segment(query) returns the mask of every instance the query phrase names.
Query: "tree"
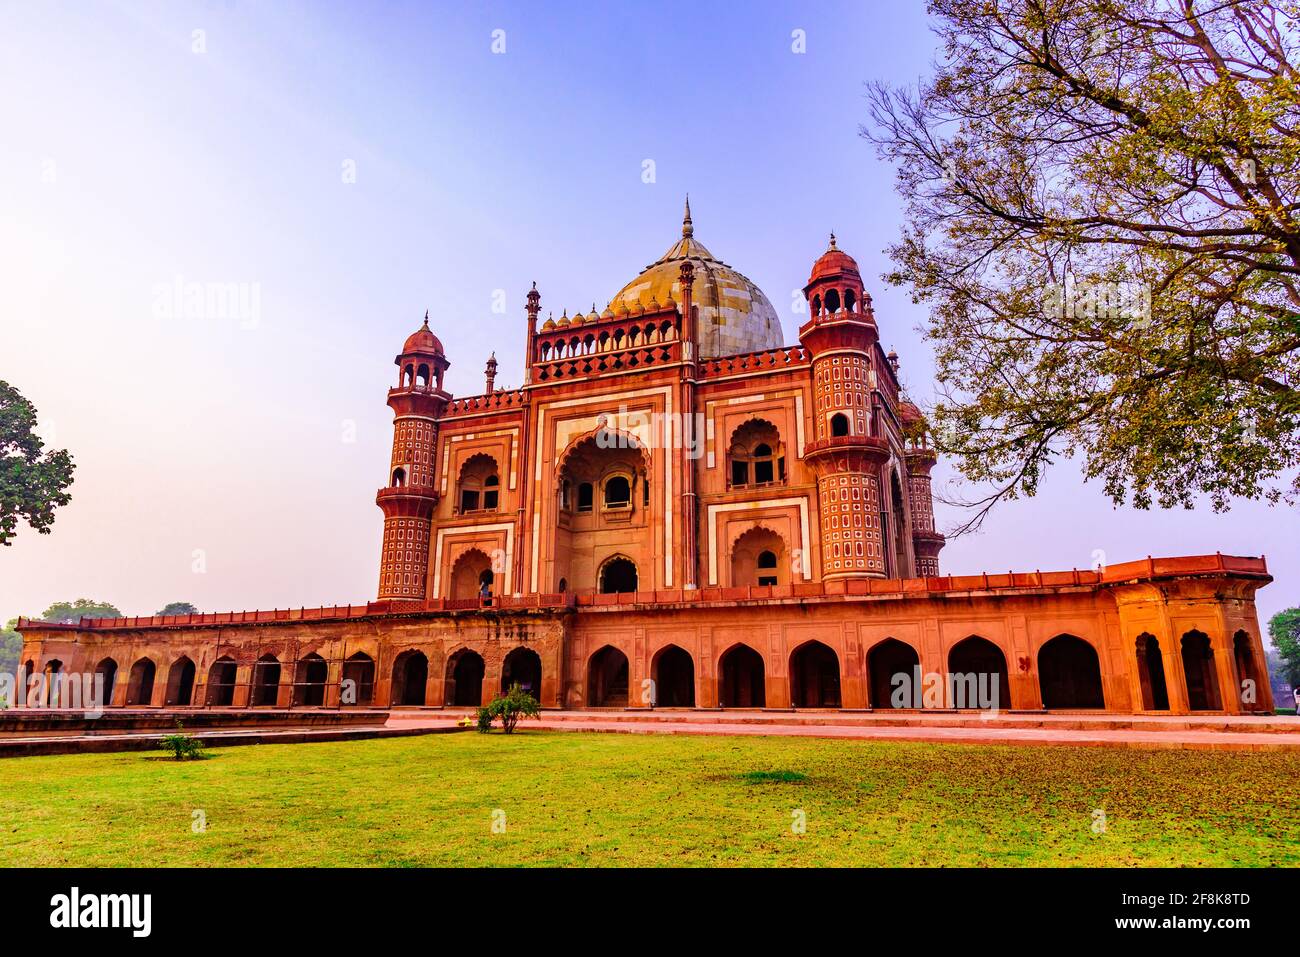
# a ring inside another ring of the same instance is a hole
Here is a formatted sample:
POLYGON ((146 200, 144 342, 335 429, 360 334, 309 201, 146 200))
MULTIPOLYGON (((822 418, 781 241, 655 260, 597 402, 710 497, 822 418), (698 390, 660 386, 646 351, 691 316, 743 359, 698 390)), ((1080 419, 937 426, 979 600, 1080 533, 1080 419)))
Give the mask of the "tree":
POLYGON ((37 414, 34 405, 6 382, 0 380, 0 545, 11 546, 20 518, 39 533, 49 534, 55 508, 68 504, 70 496, 66 490, 71 484, 74 466, 67 450, 43 451, 44 443, 35 433, 37 414))
POLYGON ((502 721, 503 733, 512 734, 520 717, 524 716, 540 718, 539 704, 530 693, 523 691, 519 683, 511 683, 506 695, 496 697, 486 706, 479 708, 477 714, 477 726, 479 731, 485 733, 490 730, 493 721, 498 718, 502 721))
POLYGON ((113 604, 96 602, 89 599, 81 598, 71 602, 60 602, 52 604, 41 616, 41 620, 54 623, 75 624, 82 618, 105 618, 122 617, 122 613, 113 604))
POLYGON ((198 614, 198 608, 191 603, 187 602, 170 602, 155 614, 159 616, 174 616, 198 614))
POLYGON ((1286 476, 1300 461, 1300 84, 1296 53, 1298 6, 1242 0, 930 0, 943 50, 933 78, 912 92, 875 84, 869 90, 871 125, 861 131, 895 167, 908 218, 887 281, 911 287, 914 301, 931 307, 926 335, 935 345, 939 394, 932 416, 937 443, 968 480, 988 484, 955 534, 977 528, 997 501, 1035 493, 1043 472, 1059 455, 1082 455, 1085 479, 1100 479, 1114 503, 1189 507, 1204 494, 1220 512, 1236 497, 1295 502, 1300 485, 1286 476))
POLYGON ((1277 613, 1270 619, 1269 626, 1270 637, 1283 662, 1285 680, 1289 688, 1300 687, 1300 607, 1294 607, 1277 613))
POLYGON ((16 675, 21 654, 23 642, 22 635, 16 630, 17 618, 9 620, 0 632, 0 674, 16 675))

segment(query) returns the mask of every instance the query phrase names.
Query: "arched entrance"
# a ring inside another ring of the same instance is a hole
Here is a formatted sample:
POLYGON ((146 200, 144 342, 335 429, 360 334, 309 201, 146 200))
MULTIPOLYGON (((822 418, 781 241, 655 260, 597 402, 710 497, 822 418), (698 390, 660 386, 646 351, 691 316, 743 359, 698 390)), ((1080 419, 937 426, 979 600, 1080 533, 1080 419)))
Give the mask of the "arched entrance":
POLYGON ((294 694, 294 702, 295 706, 319 707, 324 705, 326 686, 328 679, 328 665, 320 655, 311 653, 299 660, 297 664, 294 694))
POLYGON ((657 707, 680 708, 690 708, 695 706, 695 680, 693 659, 689 653, 677 645, 668 645, 658 651, 652 660, 651 670, 655 693, 654 703, 657 707))
POLYGON ((950 649, 948 659, 949 685, 952 699, 946 703, 951 707, 972 709, 977 708, 1004 710, 1010 707, 1009 677, 1006 659, 1000 648, 988 639, 972 635, 959 642, 950 649))
POLYGON ((113 695, 118 665, 114 658, 108 657, 99 662, 95 672, 97 679, 102 679, 102 707, 109 707, 113 701, 113 695))
POLYGON ((620 556, 609 560, 602 566, 600 574, 600 593, 631 593, 637 591, 638 578, 636 565, 628 558, 620 556))
POLYGON ((237 674, 237 666, 235 661, 228 657, 224 656, 215 661, 209 671, 207 690, 207 703, 211 706, 229 707, 233 705, 237 674))
POLYGON ((532 649, 521 647, 512 650, 503 661, 502 676, 502 692, 508 691, 511 684, 518 683, 522 689, 530 694, 540 703, 541 695, 542 670, 540 656, 532 649))
POLYGON ((398 655, 393 664, 391 698, 393 705, 422 706, 426 703, 425 695, 428 673, 428 662, 426 657, 421 651, 407 650, 398 655))
POLYGON ((451 580, 452 585, 450 597, 456 599, 480 598, 483 582, 488 584, 489 597, 493 592, 493 574, 491 560, 487 554, 478 549, 471 549, 462 555, 457 561, 452 571, 451 580))
POLYGON ((43 670, 44 684, 42 691, 43 707, 56 708, 64 706, 64 683, 60 676, 64 664, 58 658, 47 661, 43 670))
POLYGON ((867 660, 870 691, 870 706, 875 709, 916 708, 922 704, 921 695, 923 689, 919 687, 919 655, 909 644, 893 638, 887 638, 874 646, 868 654, 867 660), (900 684, 894 677, 901 675, 907 679, 900 684), (894 693, 897 687, 902 693, 896 700, 894 693))
POLYGON ((1188 706, 1190 710, 1221 710, 1221 703, 1215 663, 1209 637, 1198 631, 1190 631, 1182 637, 1182 656, 1188 696, 1188 706))
POLYGON ((375 662, 368 654, 357 652, 347 658, 343 665, 340 695, 340 703, 344 706, 364 706, 373 704, 375 671, 375 662))
POLYGON ((460 649, 449 658, 447 663, 444 693, 444 701, 448 706, 477 707, 482 705, 482 690, 485 667, 483 659, 478 653, 468 649, 460 649))
POLYGON ((1098 656, 1091 643, 1072 635, 1064 634, 1055 637, 1043 645, 1038 654, 1039 683, 1044 709, 1104 709, 1103 687, 1098 656))
POLYGON ((1136 638, 1136 656, 1143 709, 1150 711, 1169 711, 1169 702, 1163 656, 1158 640, 1152 635, 1145 633, 1136 638))
POLYGON ((196 668, 194 662, 187 656, 182 656, 174 662, 169 670, 167 688, 165 698, 165 704, 171 706, 187 706, 191 704, 196 668))
POLYGON ((598 650, 591 658, 588 665, 588 707, 626 707, 628 703, 628 660, 625 654, 617 648, 607 645, 598 650))
POLYGON ((133 665, 129 674, 126 702, 127 706, 147 706, 151 703, 156 672, 156 666, 150 658, 142 658, 133 665))
POLYGON ((761 655, 747 645, 738 644, 725 651, 719 662, 721 685, 719 690, 720 706, 726 708, 766 708, 765 683, 765 664, 761 655))
POLYGON ((276 657, 268 654, 263 656, 254 664, 252 686, 251 707, 277 707, 281 672, 281 665, 276 657))
POLYGON ((791 654, 790 665, 791 699, 795 708, 841 708, 839 660, 837 654, 827 645, 815 640, 804 643, 791 654))
POLYGON ((1237 695, 1242 707, 1247 710, 1263 709, 1261 696, 1264 685, 1257 668, 1252 643, 1249 635, 1244 631, 1239 631, 1234 635, 1233 644, 1234 660, 1237 676, 1237 695))

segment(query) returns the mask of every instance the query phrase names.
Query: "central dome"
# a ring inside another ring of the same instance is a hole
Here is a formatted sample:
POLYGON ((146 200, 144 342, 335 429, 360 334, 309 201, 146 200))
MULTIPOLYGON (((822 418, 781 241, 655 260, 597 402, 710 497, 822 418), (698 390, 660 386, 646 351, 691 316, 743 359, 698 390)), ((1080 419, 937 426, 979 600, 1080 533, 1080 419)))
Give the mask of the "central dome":
POLYGON ((683 260, 690 260, 695 268, 695 279, 692 290, 693 303, 698 309, 696 336, 701 358, 717 357, 778 348, 784 345, 783 333, 775 309, 761 290, 742 274, 714 257, 702 244, 693 238, 693 226, 687 201, 681 239, 674 243, 659 260, 647 267, 611 299, 609 307, 616 312, 639 303, 644 308, 652 299, 661 304, 669 300, 681 303, 680 267, 683 260))

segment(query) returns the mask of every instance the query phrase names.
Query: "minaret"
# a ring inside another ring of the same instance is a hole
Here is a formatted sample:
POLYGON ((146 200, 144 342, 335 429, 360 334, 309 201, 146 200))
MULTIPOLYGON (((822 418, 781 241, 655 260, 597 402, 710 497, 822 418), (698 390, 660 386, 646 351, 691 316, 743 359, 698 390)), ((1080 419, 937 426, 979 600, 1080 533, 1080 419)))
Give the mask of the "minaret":
POLYGON ((838 249, 833 232, 828 249, 815 263, 804 291, 811 316, 798 333, 801 342, 811 355, 814 416, 813 440, 805 446, 805 458, 817 475, 823 580, 886 576, 881 487, 882 467, 889 459, 889 441, 881 434, 872 405, 878 375, 873 365, 878 334, 870 299, 866 293, 855 260, 838 249))
POLYGON ((928 424, 920 411, 910 400, 903 398, 898 409, 904 437, 907 472, 915 572, 918 577, 935 577, 939 575, 938 555, 946 541, 945 536, 935 530, 932 494, 931 471, 937 461, 937 456, 928 439, 928 424))
POLYGON ((384 530, 378 599, 424 600, 428 571, 431 520, 437 500, 436 475, 437 422, 451 397, 443 389, 444 374, 449 366, 440 341, 429 329, 427 311, 423 325, 407 339, 395 362, 399 369, 398 386, 389 390, 388 403, 395 413, 393 442, 388 485, 377 493, 377 503, 384 512, 384 530))
POLYGON ((494 351, 487 362, 485 370, 486 387, 485 392, 490 395, 494 390, 494 386, 497 370, 497 362, 494 351))

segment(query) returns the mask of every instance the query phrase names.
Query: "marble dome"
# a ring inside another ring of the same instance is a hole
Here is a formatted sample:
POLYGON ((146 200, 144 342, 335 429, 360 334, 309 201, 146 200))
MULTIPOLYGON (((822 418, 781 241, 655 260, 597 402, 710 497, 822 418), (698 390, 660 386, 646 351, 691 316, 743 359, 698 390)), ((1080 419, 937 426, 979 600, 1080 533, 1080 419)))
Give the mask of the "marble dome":
POLYGON ((616 313, 648 305, 652 300, 661 304, 682 301, 679 271, 683 260, 690 260, 696 269, 692 293, 693 303, 698 309, 697 338, 700 357, 716 357, 779 348, 785 344, 777 313, 764 293, 745 276, 718 259, 694 237, 689 204, 687 200, 681 236, 658 260, 647 267, 610 299, 610 308, 616 313))

